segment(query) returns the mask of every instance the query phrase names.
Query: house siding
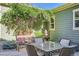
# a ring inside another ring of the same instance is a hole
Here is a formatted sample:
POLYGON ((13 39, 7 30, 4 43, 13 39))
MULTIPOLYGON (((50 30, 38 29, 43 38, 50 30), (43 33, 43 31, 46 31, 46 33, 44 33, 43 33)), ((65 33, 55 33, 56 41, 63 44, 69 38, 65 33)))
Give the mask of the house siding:
POLYGON ((57 41, 61 38, 65 38, 69 39, 73 42, 75 42, 79 43, 79 30, 73 30, 73 10, 79 8, 79 5, 76 6, 68 9, 66 9, 64 10, 55 14, 55 18, 56 16, 55 21, 55 31, 51 31, 50 34, 51 34, 50 39, 53 40, 57 40, 57 41))

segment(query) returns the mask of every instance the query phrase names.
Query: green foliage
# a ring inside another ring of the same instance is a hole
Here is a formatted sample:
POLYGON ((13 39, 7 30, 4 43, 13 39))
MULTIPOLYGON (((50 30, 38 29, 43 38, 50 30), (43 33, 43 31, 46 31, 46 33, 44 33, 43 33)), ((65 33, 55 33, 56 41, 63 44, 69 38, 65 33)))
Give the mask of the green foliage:
MULTIPOLYGON (((32 7, 30 7, 24 4, 15 3, 11 4, 5 4, 7 5, 11 8, 2 15, 0 23, 5 24, 3 25, 7 26, 8 31, 11 29, 16 31, 14 31, 16 34, 20 31, 26 31, 26 29, 30 29, 39 30, 42 28, 43 22, 47 21, 48 22, 49 21, 51 17, 50 14, 51 14, 50 11, 43 10, 32 7)), ((48 27, 45 23, 45 27, 47 27, 48 29, 48 27)))
POLYGON ((50 40, 56 42, 58 42, 60 36, 58 32, 52 32, 51 30, 50 36, 50 40))
POLYGON ((43 37, 43 33, 40 31, 36 31, 35 34, 36 37, 41 38, 43 37))

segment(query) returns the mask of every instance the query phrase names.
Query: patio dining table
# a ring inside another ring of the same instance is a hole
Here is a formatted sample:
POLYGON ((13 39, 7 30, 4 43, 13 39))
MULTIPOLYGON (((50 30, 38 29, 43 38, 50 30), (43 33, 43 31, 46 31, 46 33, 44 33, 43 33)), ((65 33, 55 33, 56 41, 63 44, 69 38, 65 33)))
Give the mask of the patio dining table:
POLYGON ((48 56, 52 55, 52 52, 59 49, 63 48, 60 44, 55 42, 47 41, 48 42, 39 43, 41 44, 31 43, 33 45, 38 49, 42 51, 43 51, 45 56, 47 55, 48 56))

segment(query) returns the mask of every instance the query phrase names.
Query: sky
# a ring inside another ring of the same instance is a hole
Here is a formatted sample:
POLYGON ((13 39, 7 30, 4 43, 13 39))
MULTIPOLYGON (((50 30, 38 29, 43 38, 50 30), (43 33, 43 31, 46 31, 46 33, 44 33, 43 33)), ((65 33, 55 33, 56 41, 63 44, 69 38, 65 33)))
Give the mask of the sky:
POLYGON ((62 3, 32 3, 32 6, 35 7, 40 8, 45 10, 49 10, 57 7, 63 5, 62 3))

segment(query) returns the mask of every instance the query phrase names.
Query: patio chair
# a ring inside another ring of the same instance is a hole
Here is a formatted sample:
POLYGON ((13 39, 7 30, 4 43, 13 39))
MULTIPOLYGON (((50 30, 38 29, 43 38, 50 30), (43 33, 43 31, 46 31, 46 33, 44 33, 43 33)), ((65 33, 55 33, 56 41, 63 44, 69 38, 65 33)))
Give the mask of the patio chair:
POLYGON ((64 47, 67 46, 69 46, 70 42, 70 40, 64 38, 62 39, 61 39, 59 43, 64 47))
POLYGON ((71 48, 65 47, 61 49, 59 56, 73 56, 75 52, 74 49, 75 48, 69 47, 71 48))
MULTIPOLYGON (((63 48, 64 47, 69 46, 71 41, 65 38, 62 38, 59 42, 63 48)), ((54 51, 54 55, 55 54, 61 53, 60 52, 61 49, 57 49, 59 50, 54 51)))
POLYGON ((27 44, 26 47, 27 52, 28 56, 38 56, 37 52, 34 46, 29 44, 27 44))
MULTIPOLYGON (((35 44, 42 44, 43 43, 43 39, 41 38, 36 38, 35 40, 35 44)), ((44 52, 39 49, 36 48, 38 55, 42 55, 40 56, 44 55, 44 52)))
POLYGON ((76 45, 71 45, 73 46, 62 47, 64 48, 60 49, 59 53, 54 53, 51 55, 56 56, 73 56, 75 53, 75 49, 76 45))

